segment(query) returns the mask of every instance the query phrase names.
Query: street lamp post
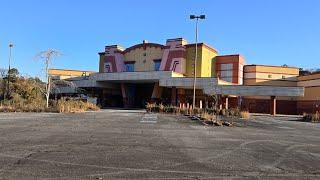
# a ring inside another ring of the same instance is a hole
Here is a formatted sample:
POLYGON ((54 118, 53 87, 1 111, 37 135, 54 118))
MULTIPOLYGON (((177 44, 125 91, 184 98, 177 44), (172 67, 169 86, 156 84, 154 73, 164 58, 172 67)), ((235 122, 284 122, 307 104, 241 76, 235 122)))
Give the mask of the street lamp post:
POLYGON ((196 20, 195 35, 195 50, 194 67, 194 73, 193 90, 193 108, 195 108, 196 100, 195 101, 196 91, 196 82, 197 76, 196 78, 197 74, 196 76, 197 70, 197 64, 198 48, 198 20, 201 19, 205 19, 205 15, 195 16, 197 15, 190 15, 190 19, 192 20, 194 19, 196 20))
POLYGON ((10 77, 11 65, 12 51, 13 45, 11 42, 9 45, 9 59, 8 70, 7 85, 7 96, 9 96, 10 90, 10 77))

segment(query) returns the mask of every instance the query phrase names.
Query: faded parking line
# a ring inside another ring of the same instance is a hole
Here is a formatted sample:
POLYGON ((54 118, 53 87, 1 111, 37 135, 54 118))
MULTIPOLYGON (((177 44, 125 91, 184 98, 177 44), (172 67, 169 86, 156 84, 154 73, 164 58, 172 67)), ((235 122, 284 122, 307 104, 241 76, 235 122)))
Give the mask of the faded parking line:
POLYGON ((156 114, 143 114, 145 115, 141 118, 140 123, 157 123, 158 118, 156 114))

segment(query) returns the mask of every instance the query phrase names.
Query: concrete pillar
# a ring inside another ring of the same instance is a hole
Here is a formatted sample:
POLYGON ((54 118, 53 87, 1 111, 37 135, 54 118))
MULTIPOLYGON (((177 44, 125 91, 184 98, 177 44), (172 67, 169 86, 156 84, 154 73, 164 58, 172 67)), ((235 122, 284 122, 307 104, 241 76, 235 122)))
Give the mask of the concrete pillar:
POLYGON ((181 88, 177 88, 177 103, 185 103, 186 101, 185 90, 181 88))
POLYGON ((209 107, 208 99, 209 98, 205 97, 205 108, 208 109, 209 107))
POLYGON ((160 99, 161 98, 162 90, 163 88, 159 86, 159 83, 155 83, 154 86, 151 98, 154 99, 160 99))
POLYGON ((242 100, 241 96, 239 96, 237 97, 238 107, 241 111, 242 109, 242 100))
POLYGON ((225 97, 225 109, 228 109, 229 104, 228 103, 228 97, 225 97))
POLYGON ((177 97, 177 91, 176 87, 172 87, 171 92, 171 103, 173 106, 177 106, 176 105, 177 101, 176 103, 177 97))
POLYGON ((270 114, 274 116, 275 114, 276 116, 276 97, 275 96, 271 96, 270 103, 270 114))
POLYGON ((126 87, 124 83, 121 83, 121 90, 123 101, 123 105, 126 109, 128 106, 127 93, 126 95, 127 91, 126 93, 126 87))
POLYGON ((220 111, 221 110, 223 109, 222 96, 220 95, 218 95, 218 101, 217 99, 218 103, 218 107, 220 111))

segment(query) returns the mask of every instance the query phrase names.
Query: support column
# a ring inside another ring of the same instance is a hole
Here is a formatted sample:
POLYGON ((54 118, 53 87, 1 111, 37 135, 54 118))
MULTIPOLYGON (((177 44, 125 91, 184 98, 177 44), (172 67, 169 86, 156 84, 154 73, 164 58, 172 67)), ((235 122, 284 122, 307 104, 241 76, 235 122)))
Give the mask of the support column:
POLYGON ((228 109, 229 104, 228 103, 228 96, 226 96, 225 99, 225 109, 228 109))
POLYGON ((124 108, 127 108, 128 106, 128 102, 126 92, 126 87, 124 83, 121 83, 121 92, 123 100, 123 104, 124 108))
POLYGON ((177 95, 177 91, 176 87, 172 87, 171 92, 171 104, 174 106, 176 106, 177 95))
POLYGON ((242 109, 242 97, 240 96, 237 97, 238 107, 241 111, 242 109))
POLYGON ((185 89, 180 88, 178 89, 177 90, 177 103, 186 103, 185 89))
POLYGON ((160 100, 162 94, 162 90, 163 88, 159 86, 159 83, 155 83, 154 86, 152 94, 151 99, 152 102, 156 102, 156 101, 160 100))
POLYGON ((218 107, 220 111, 221 109, 222 111, 223 107, 222 95, 218 95, 218 107))
POLYGON ((271 96, 270 103, 270 114, 274 116, 275 114, 276 116, 276 97, 275 96, 271 96))

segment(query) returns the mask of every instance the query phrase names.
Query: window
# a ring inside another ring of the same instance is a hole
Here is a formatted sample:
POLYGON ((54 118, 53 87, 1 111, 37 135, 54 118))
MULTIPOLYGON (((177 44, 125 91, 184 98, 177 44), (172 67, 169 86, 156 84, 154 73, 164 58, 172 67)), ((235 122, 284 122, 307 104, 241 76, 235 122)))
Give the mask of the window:
POLYGON ((232 77, 233 75, 233 71, 232 70, 230 71, 221 71, 221 77, 232 77))
POLYGON ((283 74, 282 77, 282 79, 285 79, 286 78, 283 74))
POLYGON ((232 70, 233 68, 233 64, 231 63, 227 64, 221 64, 221 70, 232 70))
POLYGON ((112 68, 111 63, 108 62, 104 64, 104 71, 105 73, 109 73, 112 72, 112 68))
POLYGON ((177 66, 179 65, 179 61, 174 61, 173 64, 172 71, 176 71, 177 66))
POLYGON ((132 63, 127 63, 129 64, 125 64, 126 72, 134 72, 134 64, 132 63))
POLYGON ((154 60, 154 69, 155 71, 159 71, 160 70, 161 60, 154 60))
POLYGON ((223 77, 220 79, 228 82, 232 82, 230 83, 234 82, 232 81, 232 77, 223 77))

